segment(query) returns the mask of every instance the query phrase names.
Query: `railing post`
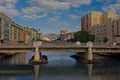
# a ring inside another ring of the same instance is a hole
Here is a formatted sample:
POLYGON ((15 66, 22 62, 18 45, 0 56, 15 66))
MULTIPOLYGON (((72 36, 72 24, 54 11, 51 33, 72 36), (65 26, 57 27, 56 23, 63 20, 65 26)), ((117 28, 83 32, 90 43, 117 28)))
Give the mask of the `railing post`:
POLYGON ((93 59, 93 55, 92 51, 93 43, 89 41, 90 42, 87 42, 88 51, 87 52, 87 56, 86 56, 88 61, 92 61, 93 59))

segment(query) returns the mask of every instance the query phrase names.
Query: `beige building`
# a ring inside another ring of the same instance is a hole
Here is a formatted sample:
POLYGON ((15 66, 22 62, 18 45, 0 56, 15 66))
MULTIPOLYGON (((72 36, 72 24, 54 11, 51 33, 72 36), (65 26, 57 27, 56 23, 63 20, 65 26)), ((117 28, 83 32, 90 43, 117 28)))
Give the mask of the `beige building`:
POLYGON ((26 33, 26 36, 25 43, 28 43, 32 41, 37 39, 37 32, 34 28, 30 28, 26 27, 25 29, 26 33))
POLYGON ((12 20, 12 19, 2 13, 0 13, 0 41, 8 42, 12 43, 25 42, 27 43, 37 39, 38 38, 40 38, 40 34, 33 28, 23 27, 18 24, 17 24, 13 21, 12 20))
POLYGON ((116 14, 112 12, 108 12, 104 14, 100 13, 102 12, 97 12, 93 11, 95 12, 91 12, 82 17, 81 22, 82 30, 87 31, 89 31, 92 26, 93 28, 95 24, 96 25, 104 24, 109 20, 107 19, 114 18, 116 17, 116 14))
POLYGON ((90 28, 90 33, 94 35, 95 35, 95 41, 98 42, 103 42, 104 38, 107 37, 108 38, 110 43, 111 43, 115 42, 120 43, 120 18, 111 18, 113 19, 109 19, 105 24, 98 25, 94 25, 94 26, 90 28))
POLYGON ((60 40, 62 41, 66 41, 72 38, 74 38, 74 33, 70 32, 66 30, 61 30, 60 33, 60 40))
POLYGON ((3 40, 5 42, 9 42, 14 43, 15 41, 15 43, 19 41, 25 41, 25 31, 23 27, 19 25, 12 21, 12 19, 2 13, 0 13, 0 40, 3 40))
POLYGON ((10 29, 9 29, 11 26, 12 20, 8 17, 6 16, 2 13, 0 13, 0 39, 3 40, 4 39, 6 41, 10 40, 9 36, 10 34, 10 29))

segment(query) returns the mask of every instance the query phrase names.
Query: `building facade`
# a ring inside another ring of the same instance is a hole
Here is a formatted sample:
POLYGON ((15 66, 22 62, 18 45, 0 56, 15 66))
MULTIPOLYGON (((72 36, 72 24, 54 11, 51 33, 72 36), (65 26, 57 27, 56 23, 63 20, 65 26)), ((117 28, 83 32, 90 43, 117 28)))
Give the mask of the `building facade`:
POLYGON ((2 13, 0 13, 0 40, 2 40, 4 42, 16 43, 20 41, 23 41, 24 42, 26 38, 26 30, 21 26, 17 24, 13 21, 12 20, 12 19, 2 13))
POLYGON ((62 41, 66 41, 72 38, 74 38, 74 33, 70 32, 66 30, 61 30, 60 33, 60 40, 62 41))
POLYGON ((26 37, 25 42, 28 43, 35 40, 40 40, 41 34, 42 33, 38 33, 36 29, 32 28, 30 28, 26 27, 25 29, 26 33, 26 37))
POLYGON ((108 38, 109 41, 107 42, 111 43, 115 42, 120 43, 120 18, 111 18, 113 19, 109 19, 106 23, 99 25, 94 25, 94 26, 90 28, 90 33, 94 35, 95 35, 95 41, 98 42, 103 42, 105 37, 108 38))
POLYGON ((89 32, 91 27, 95 27, 93 26, 98 25, 105 24, 108 20, 108 19, 117 17, 116 16, 116 14, 112 12, 108 12, 104 14, 100 13, 102 12, 97 12, 93 11, 95 12, 91 12, 82 17, 81 22, 81 26, 82 30, 87 31, 89 32))

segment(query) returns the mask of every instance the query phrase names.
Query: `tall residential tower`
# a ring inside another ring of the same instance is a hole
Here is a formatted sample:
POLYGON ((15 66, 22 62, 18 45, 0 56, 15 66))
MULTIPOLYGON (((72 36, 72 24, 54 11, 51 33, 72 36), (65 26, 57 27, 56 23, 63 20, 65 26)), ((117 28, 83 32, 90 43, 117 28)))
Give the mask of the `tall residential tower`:
POLYGON ((82 30, 90 32, 88 31, 90 31, 90 27, 92 27, 96 25, 104 24, 109 20, 107 19, 114 18, 116 17, 116 14, 112 12, 108 12, 104 14, 100 13, 102 12, 97 12, 93 11, 95 12, 91 12, 82 17, 81 22, 81 24, 82 30))

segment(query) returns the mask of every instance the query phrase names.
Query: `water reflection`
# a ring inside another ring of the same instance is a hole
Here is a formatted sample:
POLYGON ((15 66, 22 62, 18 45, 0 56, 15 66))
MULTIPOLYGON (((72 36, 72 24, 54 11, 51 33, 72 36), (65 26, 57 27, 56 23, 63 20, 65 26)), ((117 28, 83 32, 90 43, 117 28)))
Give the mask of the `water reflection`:
POLYGON ((68 56, 71 55, 71 53, 43 53, 48 56, 49 63, 44 65, 31 65, 25 62, 29 62, 27 61, 32 57, 28 58, 28 54, 29 55, 28 53, 26 57, 26 54, 19 54, 15 55, 10 58, 6 60, 1 61, 0 66, 0 80, 120 80, 120 66, 119 61, 111 61, 111 58, 109 61, 111 62, 96 64, 85 64, 76 62, 76 61, 68 56))
POLYGON ((35 80, 39 80, 39 75, 40 69, 40 65, 34 65, 34 70, 35 76, 35 80))
POLYGON ((22 53, 18 54, 12 55, 8 57, 7 58, 7 59, 2 60, 1 62, 0 60, 1 63, 10 64, 16 65, 19 64, 25 64, 26 56, 26 54, 25 53, 22 53))

